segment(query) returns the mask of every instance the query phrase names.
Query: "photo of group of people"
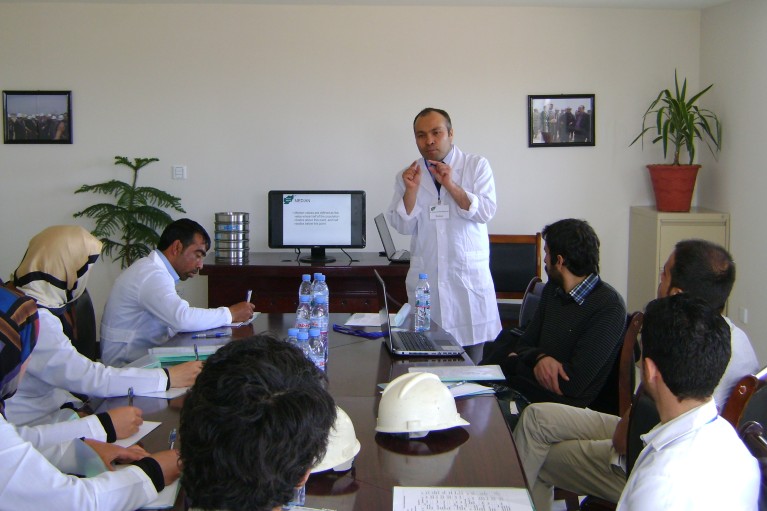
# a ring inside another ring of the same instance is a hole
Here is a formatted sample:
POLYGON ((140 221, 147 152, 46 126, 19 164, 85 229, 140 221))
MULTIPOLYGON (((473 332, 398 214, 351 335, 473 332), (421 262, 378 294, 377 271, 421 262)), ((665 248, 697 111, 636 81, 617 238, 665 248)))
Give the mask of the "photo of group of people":
POLYGON ((71 143, 71 104, 69 92, 13 92, 3 91, 4 119, 4 143, 71 143))
POLYGON ((529 96, 529 146, 594 145, 594 95, 589 95, 549 97, 543 96, 529 96))

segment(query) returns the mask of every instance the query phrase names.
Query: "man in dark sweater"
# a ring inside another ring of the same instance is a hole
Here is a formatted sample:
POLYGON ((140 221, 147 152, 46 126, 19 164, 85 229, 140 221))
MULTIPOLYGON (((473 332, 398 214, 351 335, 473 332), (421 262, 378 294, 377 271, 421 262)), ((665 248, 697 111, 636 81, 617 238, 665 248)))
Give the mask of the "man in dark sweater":
POLYGON ((591 226, 583 220, 564 219, 545 227, 542 234, 545 241, 545 267, 549 280, 544 288, 539 306, 524 333, 515 343, 507 343, 505 350, 498 346, 492 356, 485 359, 482 363, 497 363, 501 366, 509 386, 520 392, 531 402, 558 402, 580 407, 588 406, 596 397, 606 380, 619 353, 626 317, 626 308, 622 297, 599 277, 599 240, 591 226))

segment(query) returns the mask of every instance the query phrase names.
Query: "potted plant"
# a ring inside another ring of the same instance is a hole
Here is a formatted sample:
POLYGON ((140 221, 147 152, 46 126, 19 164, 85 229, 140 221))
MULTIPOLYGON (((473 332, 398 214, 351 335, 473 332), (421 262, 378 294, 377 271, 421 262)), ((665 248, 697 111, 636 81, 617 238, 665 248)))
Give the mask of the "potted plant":
POLYGON ((640 140, 644 141, 644 135, 651 130, 656 134, 651 143, 662 142, 664 158, 666 158, 670 147, 673 152, 673 161, 672 165, 660 164, 648 165, 656 199, 656 206, 659 211, 689 211, 698 170, 701 166, 694 163, 697 140, 703 140, 715 158, 721 148, 722 128, 719 119, 712 111, 701 108, 696 104, 700 97, 712 88, 713 83, 687 100, 686 78, 680 88, 675 70, 675 88, 673 93, 668 89, 662 90, 648 108, 643 117, 642 130, 630 145, 640 140), (680 164, 680 156, 684 148, 690 160, 687 164, 680 164), (652 124, 647 126, 649 118, 652 124))
POLYGON ((113 251, 117 253, 113 259, 120 262, 122 270, 140 258, 146 256, 159 241, 158 230, 163 229, 172 221, 171 216, 160 208, 169 208, 185 214, 179 198, 153 187, 137 187, 138 171, 149 163, 160 161, 156 158, 136 158, 132 161, 122 156, 115 156, 115 165, 122 165, 130 167, 134 173, 131 184, 117 180, 91 185, 82 185, 75 193, 91 192, 115 196, 116 204, 106 203, 96 204, 74 214, 74 217, 84 216, 96 220, 96 227, 91 233, 102 241, 104 255, 111 256, 113 251), (118 235, 117 240, 109 239, 114 235, 118 235))

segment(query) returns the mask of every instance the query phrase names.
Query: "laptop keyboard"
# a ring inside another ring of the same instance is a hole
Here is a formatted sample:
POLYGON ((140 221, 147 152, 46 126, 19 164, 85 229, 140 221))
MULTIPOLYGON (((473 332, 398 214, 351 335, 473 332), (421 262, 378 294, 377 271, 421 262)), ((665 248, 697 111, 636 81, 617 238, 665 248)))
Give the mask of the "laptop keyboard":
POLYGON ((430 351, 434 350, 434 345, 425 335, 413 332, 398 332, 398 336, 404 348, 410 351, 430 351))

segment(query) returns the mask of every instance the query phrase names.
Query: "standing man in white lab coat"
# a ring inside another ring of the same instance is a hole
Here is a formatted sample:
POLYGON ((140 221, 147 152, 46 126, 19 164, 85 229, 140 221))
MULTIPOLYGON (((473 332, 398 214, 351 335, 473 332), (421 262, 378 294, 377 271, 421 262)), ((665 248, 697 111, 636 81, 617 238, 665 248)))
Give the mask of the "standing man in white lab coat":
POLYGON ((481 156, 465 153, 453 144, 452 124, 447 111, 427 107, 416 116, 413 125, 416 142, 422 157, 396 176, 394 196, 387 212, 387 220, 401 234, 411 235, 411 260, 406 282, 410 304, 415 305, 414 293, 419 273, 428 273, 430 286, 432 319, 455 337, 475 362, 481 360, 483 343, 496 338, 501 327, 493 283, 489 268, 489 243, 487 225, 496 212, 496 196, 493 175, 488 161, 481 156))

